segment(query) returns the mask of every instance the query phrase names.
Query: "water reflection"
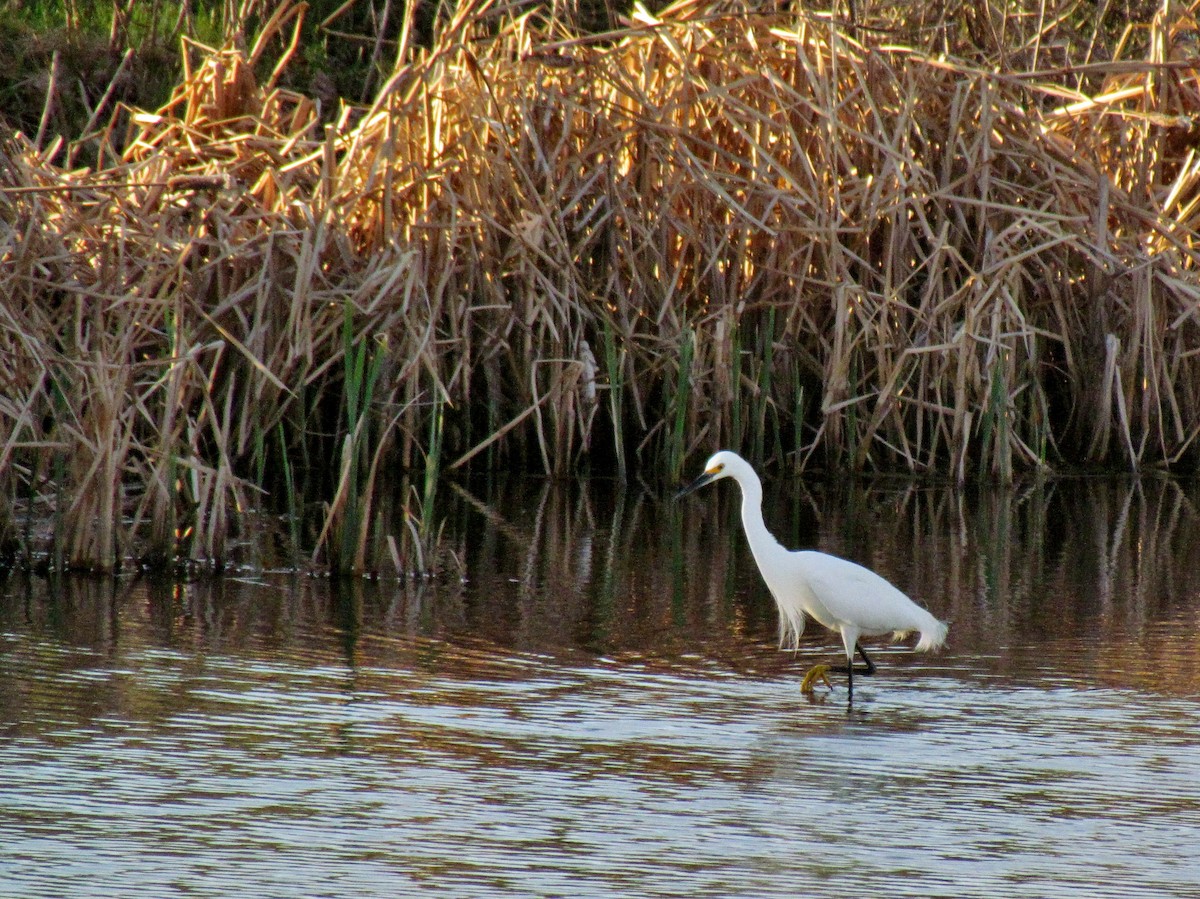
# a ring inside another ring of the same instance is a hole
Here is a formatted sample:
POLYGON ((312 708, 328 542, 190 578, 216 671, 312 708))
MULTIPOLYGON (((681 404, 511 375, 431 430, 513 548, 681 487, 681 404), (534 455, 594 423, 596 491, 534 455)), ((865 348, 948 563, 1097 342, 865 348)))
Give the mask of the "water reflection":
POLYGON ((931 658, 885 648, 852 716, 838 700, 810 705, 796 687, 810 661, 838 653, 838 638, 811 626, 798 659, 774 649, 775 614, 738 531, 735 489, 679 504, 608 484, 491 483, 460 486, 443 497, 450 548, 463 567, 433 581, 337 583, 303 576, 257 575, 183 584, 136 579, 7 580, 0 605, 0 894, 87 896, 101 880, 122 895, 639 895, 1148 896, 1185 895, 1200 883, 1193 850, 1199 834, 1200 576, 1195 485, 1155 479, 1044 482, 1019 491, 961 491, 903 481, 803 485, 772 497, 766 519, 784 541, 842 554, 877 569, 952 624, 947 650, 931 658))

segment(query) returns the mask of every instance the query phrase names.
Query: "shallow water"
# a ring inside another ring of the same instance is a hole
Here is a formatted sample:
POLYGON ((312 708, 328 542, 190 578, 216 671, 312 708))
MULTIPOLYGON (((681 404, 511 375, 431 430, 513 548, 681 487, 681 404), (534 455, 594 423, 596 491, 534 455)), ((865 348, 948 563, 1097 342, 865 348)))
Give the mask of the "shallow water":
POLYGON ((1195 487, 1157 481, 1061 481, 1020 491, 964 493, 895 481, 813 488, 776 499, 767 519, 784 541, 848 555, 877 569, 952 624, 947 648, 932 657, 879 646, 877 676, 857 680, 854 710, 846 710, 844 681, 811 701, 798 692, 799 675, 812 661, 837 658, 838 639, 812 625, 797 656, 774 649, 775 613, 737 531, 732 485, 714 486, 679 505, 602 483, 561 488, 532 482, 461 490, 446 497, 447 533, 464 570, 423 584, 359 583, 339 588, 317 578, 263 574, 181 585, 137 580, 4 581, 0 606, 0 889, 2 896, 989 896, 1200 896, 1200 521, 1195 487))

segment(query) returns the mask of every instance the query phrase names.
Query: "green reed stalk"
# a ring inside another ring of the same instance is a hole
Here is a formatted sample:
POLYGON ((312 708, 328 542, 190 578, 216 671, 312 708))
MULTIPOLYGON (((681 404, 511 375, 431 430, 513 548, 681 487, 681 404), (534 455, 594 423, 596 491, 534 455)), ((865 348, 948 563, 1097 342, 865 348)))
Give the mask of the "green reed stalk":
MULTIPOLYGON (((500 411, 500 395, 499 390, 495 388, 494 383, 489 378, 489 384, 487 400, 488 434, 495 434, 502 425, 500 411)), ((486 464, 489 469, 496 467, 496 456, 497 448, 496 441, 491 441, 488 445, 486 452, 486 464)))
MULTIPOLYGON (((857 403, 852 402, 846 407, 845 434, 845 460, 856 460, 858 456, 859 437, 858 426, 857 403)), ((849 385, 848 396, 855 396, 859 387, 858 368, 858 355, 852 352, 849 365, 848 380, 849 385)), ((869 448, 864 451, 863 457, 864 461, 869 448)))
POLYGON ((423 493, 421 501, 421 523, 420 534, 423 539, 427 539, 431 531, 434 514, 434 503, 440 471, 444 434, 444 397, 440 390, 435 388, 433 412, 430 416, 428 442, 425 454, 425 466, 423 482, 423 493))
POLYGON ((740 323, 733 326, 730 340, 731 346, 731 423, 732 434, 729 444, 741 450, 744 430, 741 389, 742 354, 740 323))
POLYGON ((802 462, 803 440, 803 429, 805 418, 805 392, 802 380, 802 374, 799 365, 794 365, 793 370, 794 406, 793 411, 793 450, 795 454, 796 470, 799 471, 802 462))
POLYGON ((625 357, 625 350, 618 351, 614 326, 611 318, 606 316, 603 321, 603 334, 604 350, 609 389, 609 407, 613 431, 614 450, 620 483, 627 483, 628 476, 623 428, 623 401, 624 387, 622 379, 625 357))
MULTIPOLYGON (((768 309, 766 328, 763 336, 764 344, 761 354, 761 360, 757 382, 759 394, 755 397, 756 415, 755 413, 754 459, 761 464, 765 456, 766 429, 768 412, 773 408, 771 391, 774 360, 775 308, 768 309)), ((776 441, 778 444, 778 429, 776 428, 776 441)))
POLYGON ((260 489, 266 492, 268 487, 266 483, 266 470, 267 438, 265 432, 260 428, 254 432, 250 464, 254 474, 254 481, 260 489))
POLYGON ((993 364, 990 379, 988 399, 983 411, 983 418, 981 424, 982 464, 987 464, 987 458, 990 454, 990 468, 994 476, 999 476, 1002 481, 1011 482, 1012 474, 1007 391, 1004 377, 1001 370, 1002 360, 998 355, 993 364))
MULTIPOLYGON (((34 512, 38 495, 35 478, 31 477, 25 480, 25 510, 21 530, 21 538, 20 556, 22 563, 27 569, 32 567, 32 557, 34 525, 34 512)), ((53 532, 57 535, 57 531, 53 532)))
POLYGON ((686 437, 687 410, 691 386, 691 374, 694 351, 695 334, 691 328, 685 326, 683 334, 683 342, 681 346, 677 379, 671 403, 673 424, 668 447, 668 471, 673 479, 678 479, 682 471, 686 447, 686 437))
POLYGON ((284 487, 284 495, 293 562, 298 561, 301 535, 300 509, 302 504, 297 493, 294 473, 289 455, 284 425, 280 420, 276 428, 284 487))
POLYGON ((1047 399, 1043 391, 1039 388, 1030 400, 1031 408, 1030 412, 1031 424, 1034 430, 1034 443, 1039 467, 1044 468, 1048 466, 1049 462, 1048 456, 1050 441, 1049 423, 1050 417, 1047 399))
MULTIPOLYGON (((65 568, 65 545, 67 538, 65 531, 65 513, 68 502, 67 495, 67 451, 60 446, 53 449, 51 459, 51 477, 55 494, 53 518, 51 556, 51 569, 56 572, 63 572, 65 568)), ((50 381, 54 419, 53 434, 61 434, 57 424, 68 412, 68 400, 53 372, 48 371, 47 376, 50 381)), ((34 506, 32 499, 36 478, 30 477, 31 498, 30 509, 34 506)), ((30 545, 27 541, 27 552, 30 545)))
POLYGON ((51 570, 61 574, 65 568, 65 554, 64 511, 67 503, 66 494, 66 453, 60 449, 55 449, 52 458, 52 481, 55 486, 55 493, 53 533, 51 553, 52 557, 51 570))
POLYGON ((361 558, 366 536, 364 525, 370 513, 371 497, 362 495, 363 478, 369 467, 371 444, 370 412, 375 390, 383 365, 385 353, 372 351, 369 338, 353 333, 353 304, 346 302, 342 333, 342 341, 345 369, 343 387, 346 433, 343 443, 342 480, 338 490, 343 496, 342 504, 331 513, 338 516, 336 544, 339 550, 334 566, 337 570, 348 571, 354 559, 361 558))

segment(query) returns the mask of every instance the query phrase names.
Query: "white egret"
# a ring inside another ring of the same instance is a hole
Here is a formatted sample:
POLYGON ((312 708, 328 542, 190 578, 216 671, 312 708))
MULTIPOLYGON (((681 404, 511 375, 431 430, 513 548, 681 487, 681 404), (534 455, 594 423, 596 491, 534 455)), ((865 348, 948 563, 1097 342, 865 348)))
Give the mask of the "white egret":
POLYGON ((751 465, 732 451, 719 451, 707 461, 703 474, 679 492, 679 498, 713 481, 731 476, 742 490, 741 518, 746 537, 760 572, 775 600, 780 618, 780 645, 795 649, 803 629, 806 615, 841 635, 847 660, 845 668, 818 664, 808 671, 800 687, 808 693, 819 678, 829 685, 827 674, 832 670, 848 674, 849 700, 853 699, 853 674, 873 675, 876 667, 859 643, 860 636, 877 636, 892 633, 898 638, 915 630, 921 634, 915 650, 927 651, 943 645, 948 627, 878 574, 853 562, 818 551, 791 551, 782 546, 766 528, 762 513, 762 483, 751 465), (856 650, 867 667, 854 669, 854 654, 856 650))

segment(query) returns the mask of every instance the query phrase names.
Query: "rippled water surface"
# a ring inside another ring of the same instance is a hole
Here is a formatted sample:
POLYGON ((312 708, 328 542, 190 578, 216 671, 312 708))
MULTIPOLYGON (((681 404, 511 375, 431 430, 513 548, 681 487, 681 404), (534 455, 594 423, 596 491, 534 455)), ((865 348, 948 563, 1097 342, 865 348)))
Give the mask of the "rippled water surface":
POLYGON ((1066 481, 1014 492, 966 494, 896 482, 814 488, 775 501, 767 518, 785 543, 816 546, 872 565, 952 624, 947 648, 931 657, 879 645, 875 678, 857 680, 854 708, 847 710, 844 681, 812 700, 797 690, 806 665, 838 655, 838 638, 811 624, 797 657, 776 651, 774 610, 737 531, 733 485, 714 486, 680 505, 606 484, 462 489, 446 499, 446 536, 462 567, 426 584, 360 583, 337 588, 320 579, 267 574, 185 584, 136 580, 3 581, 0 607, 0 896, 1029 896, 1200 896, 1200 525, 1196 488, 1171 482, 1066 481))

